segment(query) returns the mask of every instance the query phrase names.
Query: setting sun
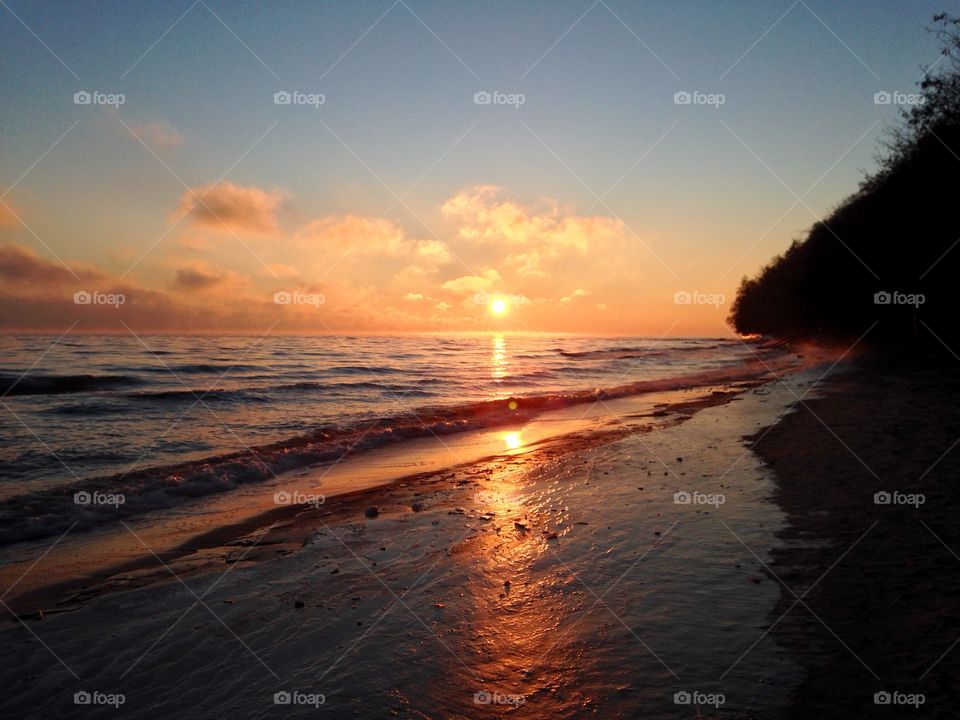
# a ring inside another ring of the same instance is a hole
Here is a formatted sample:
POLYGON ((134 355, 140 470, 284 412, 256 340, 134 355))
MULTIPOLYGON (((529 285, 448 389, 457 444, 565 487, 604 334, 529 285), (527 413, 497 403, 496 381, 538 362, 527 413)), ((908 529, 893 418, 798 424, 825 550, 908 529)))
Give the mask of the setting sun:
POLYGON ((490 312, 495 315, 502 315, 506 313, 508 309, 508 306, 506 301, 500 298, 495 298, 490 304, 490 312))

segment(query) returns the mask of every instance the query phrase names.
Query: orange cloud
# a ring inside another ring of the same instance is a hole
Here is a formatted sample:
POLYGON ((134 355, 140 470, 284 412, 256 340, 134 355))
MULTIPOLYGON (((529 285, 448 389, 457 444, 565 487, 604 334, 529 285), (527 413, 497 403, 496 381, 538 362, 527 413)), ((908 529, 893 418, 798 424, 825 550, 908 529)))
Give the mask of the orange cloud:
POLYGON ((458 234, 460 238, 478 242, 500 243, 513 246, 522 245, 549 258, 565 250, 587 251, 591 241, 601 241, 606 238, 623 233, 623 224, 620 220, 595 216, 578 216, 562 209, 556 202, 548 201, 540 209, 524 207, 513 201, 500 199, 501 190, 494 186, 478 186, 460 192, 445 202, 441 209, 444 215, 460 223, 458 234))
POLYGON ((466 295, 484 292, 491 290, 496 282, 501 279, 499 273, 494 269, 488 269, 480 275, 473 275, 463 276, 443 283, 441 287, 458 295, 466 295))
POLYGON ((13 226, 18 224, 18 220, 16 215, 6 202, 0 202, 0 226, 13 226))
POLYGON ((501 198, 501 191, 498 187, 486 185, 469 188, 458 193, 446 201, 441 209, 442 214, 458 224, 457 234, 460 239, 471 243, 510 248, 509 254, 500 264, 519 276, 541 278, 553 273, 555 262, 564 258, 584 256, 592 247, 608 247, 623 244, 626 230, 621 220, 597 216, 579 216, 552 201, 544 201, 540 207, 526 207, 514 201, 501 198))
POLYGON ((195 261, 177 270, 174 280, 175 287, 184 290, 206 290, 222 284, 227 280, 227 273, 219 269, 214 268, 200 261, 195 261))
POLYGON ((40 257, 31 248, 17 244, 0 245, 0 277, 12 285, 21 285, 32 289, 61 286, 82 281, 102 281, 107 275, 78 265, 67 265, 46 260, 40 257))
POLYGON ((222 182, 217 184, 192 188, 183 195, 174 217, 187 214, 196 225, 217 231, 261 235, 276 235, 279 231, 277 216, 284 200, 284 194, 277 190, 268 192, 256 187, 242 187, 229 182, 222 182))

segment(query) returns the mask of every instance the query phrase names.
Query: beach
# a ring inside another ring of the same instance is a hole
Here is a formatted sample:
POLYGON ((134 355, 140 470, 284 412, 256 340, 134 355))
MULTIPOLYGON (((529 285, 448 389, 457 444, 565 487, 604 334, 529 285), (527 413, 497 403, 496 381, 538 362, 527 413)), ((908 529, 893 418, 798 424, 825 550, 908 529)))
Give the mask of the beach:
MULTIPOLYGON (((415 456, 444 456, 445 467, 406 473, 370 488, 330 495, 322 504, 277 508, 216 527, 175 548, 153 543, 170 535, 165 525, 131 520, 122 534, 142 546, 134 562, 69 583, 58 547, 17 567, 17 591, 8 598, 21 615, 5 629, 4 710, 18 716, 218 717, 225 716, 497 717, 519 712, 523 717, 783 717, 804 677, 802 667, 776 635, 765 633, 783 592, 767 569, 784 542, 788 518, 772 500, 778 487, 745 438, 774 424, 832 366, 835 353, 793 360, 791 372, 655 393, 597 400, 506 427, 426 440, 415 456)), ((420 467, 389 447, 357 457, 358 467, 420 467)), ((325 486, 307 473, 299 477, 302 491, 325 486)), ((266 485, 258 495, 272 497, 277 488, 266 485)), ((83 559, 82 542, 67 557, 83 559)), ((114 545, 93 542, 96 552, 114 545)))
POLYGON ((782 543, 774 549, 770 573, 784 583, 771 634, 794 653, 807 672, 790 717, 920 717, 943 718, 955 716, 960 659, 956 649, 960 628, 954 608, 960 584, 960 534, 955 520, 958 500, 952 486, 960 468, 956 447, 960 423, 952 398, 960 376, 955 365, 945 359, 879 358, 859 361, 851 371, 830 379, 821 397, 812 398, 769 430, 752 439, 757 453, 770 467, 777 479, 774 500, 786 512, 787 526, 777 534, 782 543), (892 706, 872 705, 877 692, 892 706))
POLYGON ((220 717, 523 717, 778 718, 884 716, 950 717, 959 660, 952 654, 960 629, 950 613, 957 589, 957 531, 949 519, 955 503, 946 483, 958 469, 950 451, 960 427, 942 412, 942 394, 960 380, 955 370, 804 347, 789 369, 734 381, 617 397, 546 412, 518 423, 390 446, 203 500, 189 515, 218 518, 193 524, 182 511, 128 519, 119 526, 39 545, 45 550, 3 568, 8 604, 20 617, 4 624, 3 711, 17 717, 220 717), (277 491, 300 499, 286 506, 273 503, 277 491))

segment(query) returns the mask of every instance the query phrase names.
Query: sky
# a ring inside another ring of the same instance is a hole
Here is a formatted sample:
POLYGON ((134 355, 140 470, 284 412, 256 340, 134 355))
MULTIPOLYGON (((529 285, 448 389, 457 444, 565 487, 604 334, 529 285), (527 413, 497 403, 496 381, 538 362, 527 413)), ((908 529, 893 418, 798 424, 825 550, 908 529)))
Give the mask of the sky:
POLYGON ((907 103, 926 67, 940 59, 937 40, 924 29, 944 2, 790 0, 761 2, 554 0, 503 3, 402 0, 262 3, 220 0, 67 2, 2 0, 0 10, 0 324, 3 330, 182 332, 309 332, 530 331, 659 336, 723 336, 736 288, 858 187, 899 107, 875 101, 878 92, 907 103))

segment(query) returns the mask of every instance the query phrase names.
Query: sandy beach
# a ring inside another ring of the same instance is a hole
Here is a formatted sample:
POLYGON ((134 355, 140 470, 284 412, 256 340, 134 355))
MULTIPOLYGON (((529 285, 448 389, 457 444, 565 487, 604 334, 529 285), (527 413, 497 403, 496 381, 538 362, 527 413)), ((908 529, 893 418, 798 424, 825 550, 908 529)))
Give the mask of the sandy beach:
POLYGON ((496 454, 442 470, 409 474, 388 485, 333 497, 318 508, 287 508, 249 525, 218 530, 175 552, 141 551, 139 562, 80 587, 42 585, 45 562, 56 568, 56 549, 31 568, 16 602, 24 615, 3 631, 16 664, 4 662, 5 710, 22 717, 112 715, 115 708, 76 706, 76 692, 123 694, 122 717, 290 716, 473 717, 519 713, 526 717, 772 717, 781 715, 804 678, 801 666, 774 635, 764 633, 783 593, 765 567, 783 549, 787 518, 771 500, 777 485, 744 438, 775 422, 828 366, 820 364, 787 376, 784 382, 744 382, 599 403, 582 429, 511 447, 511 430, 495 432, 507 446, 496 454), (274 693, 292 692, 290 707, 275 705, 274 693))
POLYGON ((791 650, 806 672, 790 717, 955 717, 960 659, 956 647, 960 632, 955 606, 960 584, 960 532, 956 523, 957 497, 951 486, 960 468, 956 447, 960 424, 955 407, 945 402, 960 381, 957 368, 940 359, 924 362, 876 359, 860 361, 852 370, 829 380, 822 396, 807 400, 775 426, 755 438, 755 450, 776 475, 775 502, 786 511, 787 526, 779 532, 769 575, 783 585, 771 635, 791 650), (874 693, 916 697, 921 706, 887 707, 873 705, 874 693))

